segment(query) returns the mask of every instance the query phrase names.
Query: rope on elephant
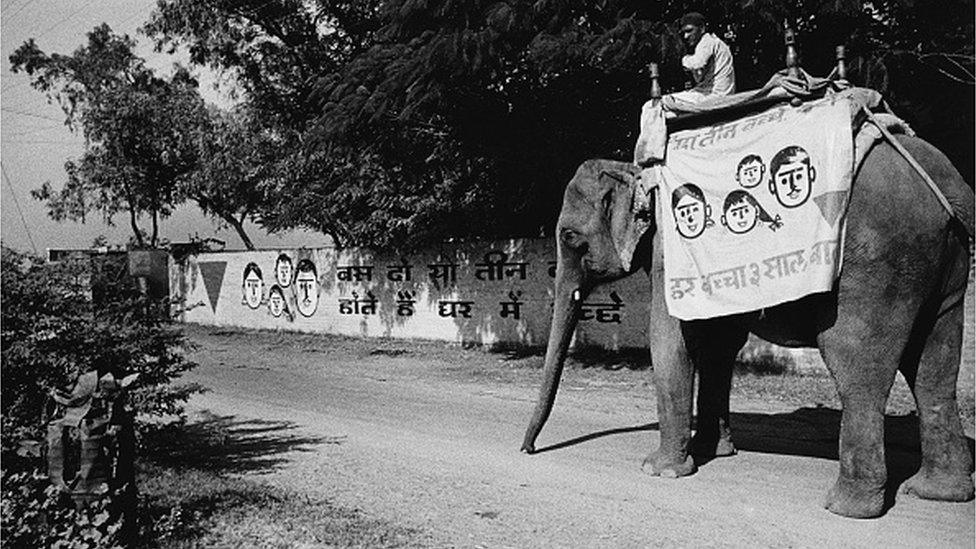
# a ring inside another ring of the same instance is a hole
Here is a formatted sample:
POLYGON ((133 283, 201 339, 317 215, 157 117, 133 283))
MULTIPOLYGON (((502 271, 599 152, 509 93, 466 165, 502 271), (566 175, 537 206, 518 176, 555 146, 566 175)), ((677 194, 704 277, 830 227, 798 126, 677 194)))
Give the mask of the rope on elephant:
POLYGON ((917 173, 919 173, 929 188, 943 207, 949 214, 951 218, 957 221, 963 228, 969 237, 970 241, 974 239, 973 227, 960 217, 944 194, 938 187, 934 180, 929 175, 920 164, 898 140, 894 137, 884 124, 879 122, 874 115, 866 106, 862 106, 862 110, 866 115, 867 119, 878 129, 888 142, 903 156, 917 173))

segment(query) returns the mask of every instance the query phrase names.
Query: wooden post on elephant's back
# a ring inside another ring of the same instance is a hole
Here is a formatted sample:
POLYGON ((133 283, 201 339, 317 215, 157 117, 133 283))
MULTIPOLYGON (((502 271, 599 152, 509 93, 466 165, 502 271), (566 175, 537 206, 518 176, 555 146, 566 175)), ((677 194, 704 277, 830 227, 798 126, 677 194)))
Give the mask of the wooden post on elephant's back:
POLYGON ((847 83, 846 54, 844 45, 838 45, 836 48, 836 79, 840 82, 847 83))
MULTIPOLYGON (((789 25, 789 23, 786 19, 784 22, 784 41, 786 48, 786 54, 785 59, 787 70, 787 74, 788 78, 796 80, 800 79, 800 71, 798 65, 798 58, 795 43, 795 34, 793 30, 789 25)), ((794 96, 789 103, 794 107, 800 105, 803 101, 798 97, 794 96)))
POLYGON ((652 62, 649 66, 650 77, 651 81, 650 94, 650 99, 660 99, 662 96, 659 80, 659 69, 657 63, 652 62))
POLYGON ((786 54, 785 59, 788 75, 790 78, 797 78, 800 76, 798 64, 798 58, 795 43, 795 34, 788 21, 784 21, 784 42, 786 49, 786 54))

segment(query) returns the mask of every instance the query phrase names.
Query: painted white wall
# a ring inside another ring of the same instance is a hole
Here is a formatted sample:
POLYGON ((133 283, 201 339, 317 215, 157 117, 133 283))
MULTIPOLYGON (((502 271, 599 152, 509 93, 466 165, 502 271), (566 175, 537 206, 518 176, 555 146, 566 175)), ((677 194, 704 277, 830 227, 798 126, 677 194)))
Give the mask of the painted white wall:
MULTIPOLYGON (((327 248, 202 253, 188 257, 182 264, 171 264, 171 293, 184 296, 184 321, 218 326, 278 329, 356 336, 438 340, 475 344, 545 346, 551 317, 556 253, 552 239, 522 239, 501 241, 448 244, 404 257, 358 249, 339 250, 327 248), (302 261, 309 260, 315 267, 314 287, 293 279, 276 281, 276 261, 281 254, 288 255, 294 272, 302 261), (260 290, 250 306, 243 297, 244 270, 249 263, 255 263, 261 270, 260 290), (282 290, 290 314, 273 315, 270 296, 276 283, 282 290), (432 278, 432 265, 456 264, 456 281, 432 278), (466 306, 454 306, 458 314, 451 317, 452 303, 469 302, 469 315, 460 314, 466 306), (412 300, 413 315, 401 314, 400 305, 412 300), (511 313, 517 300, 520 317, 502 316, 503 309, 511 313), (376 300, 375 310, 368 306, 370 296, 376 300), (401 266, 409 266, 409 281, 405 271, 401 266)), ((577 330, 576 344, 612 349, 645 347, 649 313, 648 282, 645 276, 636 276, 597 288, 584 303, 584 319, 577 330)))
MULTIPOLYGON (((176 264, 170 257, 170 290, 172 298, 184 297, 182 320, 206 325, 299 331, 354 336, 436 340, 476 344, 544 347, 549 334, 556 250, 551 238, 448 244, 406 257, 355 249, 309 248, 201 253, 176 264), (303 258, 312 261, 317 271, 318 300, 314 311, 307 315, 297 309, 300 292, 293 279, 283 290, 291 314, 273 315, 269 308, 271 287, 275 284, 275 264, 280 254, 287 254, 295 268, 303 258), (243 274, 248 263, 256 263, 262 274, 260 301, 255 309, 244 301, 243 274), (439 301, 472 301, 470 317, 444 317, 439 312, 439 301), (457 263, 457 279, 453 284, 430 280, 430 264, 457 263), (340 306, 354 307, 353 292, 362 300, 370 293, 376 298, 376 314, 342 314, 340 306), (486 281, 485 255, 491 253, 491 261, 507 256, 502 278, 486 281), (369 280, 340 279, 340 266, 373 267, 369 280), (516 292, 520 305, 520 318, 501 317, 502 302, 511 302, 509 292, 516 292), (397 315, 398 302, 403 291, 411 292, 415 313, 411 316, 397 315), (391 280, 391 267, 410 265, 411 280, 391 280), (525 263, 525 279, 521 279, 519 263, 525 263)), ((641 273, 596 289, 586 301, 589 319, 579 323, 574 344, 613 350, 647 347, 650 281, 641 273), (619 308, 613 307, 612 293, 620 298, 619 308)), ((775 361, 795 371, 826 373, 816 349, 786 349, 752 338, 740 354, 740 359, 762 362, 775 361)), ((966 298, 967 315, 960 385, 965 394, 972 394, 973 364, 973 297, 976 280, 972 271, 966 298)))

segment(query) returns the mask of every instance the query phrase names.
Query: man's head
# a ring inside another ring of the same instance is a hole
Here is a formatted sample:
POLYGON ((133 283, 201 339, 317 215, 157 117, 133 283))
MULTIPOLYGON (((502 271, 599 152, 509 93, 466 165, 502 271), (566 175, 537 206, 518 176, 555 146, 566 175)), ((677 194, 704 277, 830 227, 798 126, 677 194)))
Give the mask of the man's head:
POLYGON ((694 50, 705 31, 706 21, 703 15, 697 12, 689 12, 680 18, 680 29, 681 35, 686 47, 690 50, 694 50))
POLYGON ((811 194, 816 175, 816 170, 811 164, 810 155, 800 146, 789 146, 778 152, 770 162, 770 181, 769 186, 770 192, 776 196, 781 205, 788 208, 794 208, 804 204, 811 194))

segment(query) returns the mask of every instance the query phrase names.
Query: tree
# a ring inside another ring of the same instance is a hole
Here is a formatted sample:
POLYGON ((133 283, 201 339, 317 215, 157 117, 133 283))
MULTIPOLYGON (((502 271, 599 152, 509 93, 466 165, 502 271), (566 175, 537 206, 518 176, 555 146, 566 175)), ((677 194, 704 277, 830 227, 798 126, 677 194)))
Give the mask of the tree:
POLYGON ((129 37, 116 35, 103 23, 88 34, 88 43, 70 55, 44 53, 31 38, 10 56, 13 72, 25 72, 33 78, 32 85, 60 104, 70 128, 82 130, 85 140, 85 151, 80 159, 68 161, 65 166, 68 178, 63 188, 56 191, 48 182, 33 194, 37 198, 48 201, 49 213, 56 220, 84 220, 87 214, 97 210, 110 225, 117 213, 126 212, 138 245, 154 247, 158 244, 160 218, 166 217, 183 198, 177 183, 180 177, 195 168, 194 129, 205 119, 206 112, 195 81, 185 69, 178 70, 168 79, 158 78, 133 51, 134 43, 129 37), (142 214, 148 215, 151 225, 147 241, 137 221, 142 214))
MULTIPOLYGON (((378 147, 416 132, 436 131, 446 136, 462 154, 446 161, 463 177, 483 177, 489 201, 475 206, 493 213, 480 225, 499 237, 514 229, 522 235, 552 231, 562 187, 578 163, 589 156, 629 160, 637 126, 639 106, 647 97, 646 65, 654 60, 664 65, 665 88, 680 87, 683 77, 676 65, 682 51, 670 25, 688 7, 679 1, 653 5, 628 1, 578 2, 461 2, 442 0, 431 2, 389 2, 376 45, 353 60, 342 73, 320 83, 324 103, 320 120, 326 142, 378 147), (488 173, 464 173, 464 166, 473 160, 488 173)), ((834 45, 847 43, 854 82, 881 90, 921 133, 950 154, 972 183, 972 17, 947 17, 954 7, 971 14, 972 4, 939 9, 924 2, 713 2, 703 7, 715 32, 728 38, 736 54, 739 89, 759 88, 783 63, 783 22, 787 22, 800 33, 804 66, 813 74, 827 75, 834 62, 834 45), (963 80, 929 70, 925 78, 917 62, 931 55, 955 61, 963 80), (916 66, 917 76, 909 76, 905 62, 916 66), (955 128, 946 140, 946 128, 955 128)), ((427 149, 407 153, 414 157, 434 159, 441 145, 433 140, 427 149)), ((388 160, 404 147, 387 147, 381 156, 388 160)), ((452 209, 471 219, 461 203, 452 209)))
POLYGON ((182 46, 188 50, 192 62, 234 75, 246 102, 253 107, 253 112, 264 117, 264 123, 301 130, 310 119, 311 93, 319 76, 332 73, 369 44, 377 25, 375 13, 379 0, 314 1, 286 0, 157 0, 157 7, 143 30, 155 39, 157 50, 174 51, 182 46))
MULTIPOLYGON (((309 143, 310 127, 317 117, 319 100, 314 94, 317 80, 337 71, 354 56, 368 46, 378 25, 376 14, 377 0, 337 2, 304 2, 293 0, 160 0, 144 31, 156 40, 157 49, 171 51, 184 46, 194 63, 216 69, 237 79, 240 103, 248 121, 238 129, 255 134, 242 138, 252 145, 226 140, 230 145, 255 146, 260 149, 261 167, 245 158, 244 150, 218 154, 215 141, 208 146, 214 156, 235 157, 248 163, 248 193, 264 199, 236 212, 239 220, 244 211, 264 228, 273 232, 302 226, 316 228, 342 243, 347 215, 323 219, 311 212, 327 203, 342 206, 335 196, 317 192, 291 195, 297 189, 312 189, 309 183, 331 174, 345 173, 337 167, 349 167, 339 155, 327 154, 309 143)), ((221 202, 210 200, 204 209, 221 202)), ((324 208, 326 216, 333 211, 329 208, 324 208)))
POLYGON ((280 137, 273 132, 264 129, 246 108, 230 112, 222 112, 212 109, 206 124, 197 130, 197 167, 182 178, 180 186, 185 195, 196 202, 204 213, 218 219, 235 230, 248 250, 256 249, 243 226, 246 219, 255 219, 268 201, 268 196, 262 189, 276 179, 275 167, 280 137))
POLYGON ((267 187, 271 200, 260 216, 265 227, 274 230, 305 226, 331 234, 340 244, 385 247, 419 246, 449 237, 507 237, 550 233, 555 225, 562 189, 578 163, 595 156, 629 161, 637 132, 640 106, 648 96, 647 66, 652 60, 661 64, 665 90, 682 88, 685 77, 679 62, 682 50, 675 23, 682 13, 698 7, 710 19, 713 30, 727 39, 735 53, 738 89, 758 88, 783 66, 783 21, 798 31, 802 64, 811 74, 826 75, 833 66, 835 45, 847 44, 852 82, 881 90, 922 136, 945 150, 972 184, 973 134, 972 2, 954 0, 944 7, 920 0, 834 0, 830 2, 727 0, 698 5, 686 2, 507 0, 390 0, 371 2, 359 11, 341 3, 244 0, 213 0, 196 7, 188 0, 162 0, 149 28, 164 43, 188 43, 201 61, 236 73, 246 92, 245 99, 267 120, 288 122, 275 172, 280 176, 267 187), (265 62, 259 53, 272 51, 290 65, 265 62), (309 17, 329 24, 308 27, 309 17))

